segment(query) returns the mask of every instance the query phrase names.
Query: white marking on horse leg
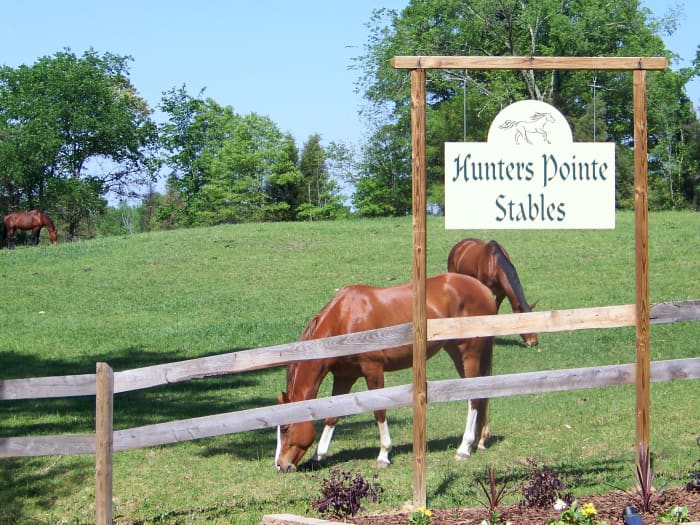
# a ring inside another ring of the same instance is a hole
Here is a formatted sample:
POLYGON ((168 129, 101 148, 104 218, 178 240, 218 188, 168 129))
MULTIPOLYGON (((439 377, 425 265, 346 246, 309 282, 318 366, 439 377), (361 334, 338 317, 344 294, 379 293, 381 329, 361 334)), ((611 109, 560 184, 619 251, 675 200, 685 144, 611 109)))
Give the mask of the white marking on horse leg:
POLYGON ((388 423, 386 420, 383 422, 377 422, 380 436, 380 451, 376 462, 381 466, 386 466, 390 465, 389 454, 392 448, 392 443, 389 431, 388 423))
POLYGON ((455 458, 457 461, 470 457, 472 445, 476 439, 475 433, 477 420, 477 410, 472 407, 471 400, 468 400, 468 415, 465 430, 462 441, 456 453, 455 458))
POLYGON ((280 466, 278 464, 279 457, 281 452, 281 433, 280 428, 281 427, 277 426, 277 441, 275 455, 274 463, 275 467, 278 471, 280 470, 280 466))
POLYGON ((321 437, 320 437, 315 455, 313 459, 315 461, 320 461, 326 457, 331 443, 334 431, 335 426, 325 425, 323 429, 321 437))

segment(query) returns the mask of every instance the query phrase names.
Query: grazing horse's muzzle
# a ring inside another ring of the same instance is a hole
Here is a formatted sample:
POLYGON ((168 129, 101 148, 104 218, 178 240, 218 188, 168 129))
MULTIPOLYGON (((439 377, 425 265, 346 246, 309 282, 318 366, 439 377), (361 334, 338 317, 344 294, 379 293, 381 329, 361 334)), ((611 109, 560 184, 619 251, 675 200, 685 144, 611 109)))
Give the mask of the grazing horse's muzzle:
POLYGON ((294 472, 296 471, 296 467, 294 464, 290 463, 283 467, 277 463, 276 468, 278 473, 289 473, 294 472))

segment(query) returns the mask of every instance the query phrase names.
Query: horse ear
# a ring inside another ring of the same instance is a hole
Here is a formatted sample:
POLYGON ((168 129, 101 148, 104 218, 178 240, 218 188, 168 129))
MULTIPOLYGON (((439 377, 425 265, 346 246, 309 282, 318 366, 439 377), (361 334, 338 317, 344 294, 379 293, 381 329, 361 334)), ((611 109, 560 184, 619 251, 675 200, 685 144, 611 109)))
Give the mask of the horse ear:
POLYGON ((531 310, 534 310, 539 301, 539 300, 531 304, 530 305, 531 310))

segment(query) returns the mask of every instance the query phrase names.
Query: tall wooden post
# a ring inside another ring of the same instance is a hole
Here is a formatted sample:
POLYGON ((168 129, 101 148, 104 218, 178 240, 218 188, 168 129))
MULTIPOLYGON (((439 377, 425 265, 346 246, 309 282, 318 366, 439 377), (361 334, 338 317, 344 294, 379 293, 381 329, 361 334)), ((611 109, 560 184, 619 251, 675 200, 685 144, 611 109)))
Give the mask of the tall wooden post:
POLYGON ((648 456, 650 449, 650 355, 649 346, 650 327, 648 233, 647 119, 646 82, 646 70, 633 70, 634 137, 635 173, 635 257, 636 279, 636 427, 637 453, 637 466, 648 456))
POLYGON ((96 364, 96 470, 96 509, 95 524, 100 525, 112 525, 112 506, 113 486, 112 467, 113 445, 113 404, 114 382, 113 370, 105 362, 96 364))
POLYGON ((412 280, 413 290, 413 455, 414 459, 413 478, 413 507, 426 506, 426 417, 427 395, 426 359, 427 339, 426 298, 426 155, 425 142, 426 138, 425 115, 425 69, 413 69, 411 73, 412 157, 413 227, 413 276, 412 280))

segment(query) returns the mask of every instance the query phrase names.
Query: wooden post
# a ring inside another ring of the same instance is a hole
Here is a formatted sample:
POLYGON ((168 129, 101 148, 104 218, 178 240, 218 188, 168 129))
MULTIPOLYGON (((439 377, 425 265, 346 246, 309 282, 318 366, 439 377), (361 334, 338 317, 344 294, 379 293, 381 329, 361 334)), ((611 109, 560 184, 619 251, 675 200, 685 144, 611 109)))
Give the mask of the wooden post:
POLYGON ((649 344, 650 328, 648 236, 648 197, 647 126, 646 70, 633 70, 635 182, 635 257, 636 279, 636 419, 637 467, 650 452, 650 357, 649 344))
POLYGON ((95 524, 100 525, 112 525, 112 498, 113 490, 112 467, 113 445, 113 404, 114 382, 113 370, 106 363, 98 362, 96 366, 96 442, 95 446, 96 460, 96 513, 95 524))
POLYGON ((414 459, 413 478, 413 504, 415 508, 426 506, 426 416, 427 394, 426 358, 427 342, 426 294, 426 176, 425 69, 413 69, 411 73, 412 159, 413 225, 413 276, 412 280, 413 292, 413 455, 414 459))

